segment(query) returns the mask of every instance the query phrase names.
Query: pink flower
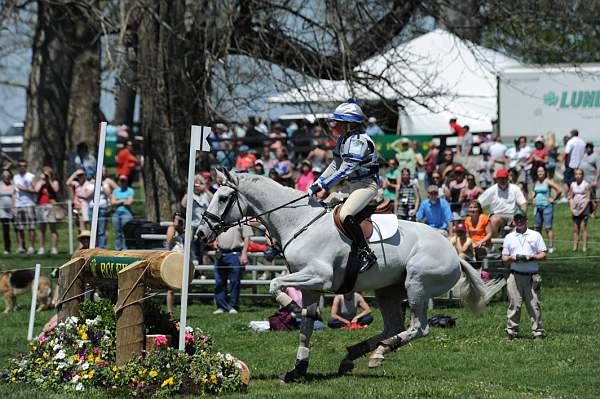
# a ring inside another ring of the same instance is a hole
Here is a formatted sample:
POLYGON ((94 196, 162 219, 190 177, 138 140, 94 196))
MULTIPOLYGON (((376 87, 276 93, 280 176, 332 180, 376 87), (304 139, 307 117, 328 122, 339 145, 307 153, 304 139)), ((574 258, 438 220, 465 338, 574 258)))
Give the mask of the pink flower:
POLYGON ((39 342, 40 344, 46 341, 47 339, 48 338, 44 335, 40 335, 39 338, 39 342))
POLYGON ((194 341, 194 335, 190 333, 186 333, 185 336, 185 341, 194 341))
POLYGON ((93 351, 94 355, 98 355, 100 352, 100 348, 96 347, 93 349, 93 351))
POLYGON ((154 337, 154 345, 157 347, 164 346, 162 345, 167 345, 168 342, 165 336, 161 335, 154 337))

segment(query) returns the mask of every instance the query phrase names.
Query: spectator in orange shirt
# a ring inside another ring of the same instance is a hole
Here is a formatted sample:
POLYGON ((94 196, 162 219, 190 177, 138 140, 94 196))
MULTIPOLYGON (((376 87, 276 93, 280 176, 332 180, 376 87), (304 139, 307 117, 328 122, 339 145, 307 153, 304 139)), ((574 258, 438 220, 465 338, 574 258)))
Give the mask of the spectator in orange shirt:
POLYGON ((239 171, 246 171, 250 169, 254 168, 255 163, 257 158, 251 151, 250 153, 250 148, 246 145, 242 145, 239 149, 239 153, 238 157, 236 161, 236 169, 239 171))
POLYGON ((474 250, 477 260, 480 260, 487 255, 488 249, 491 242, 492 234, 491 226, 488 215, 484 214, 480 203, 476 200, 472 200, 469 204, 469 214, 465 219, 464 223, 468 233, 472 241, 474 250))
POLYGON ((119 151, 116 157, 117 173, 120 176, 127 176, 128 182, 129 187, 135 179, 135 173, 138 163, 137 158, 133 152, 133 143, 129 140, 126 145, 123 149, 119 151))

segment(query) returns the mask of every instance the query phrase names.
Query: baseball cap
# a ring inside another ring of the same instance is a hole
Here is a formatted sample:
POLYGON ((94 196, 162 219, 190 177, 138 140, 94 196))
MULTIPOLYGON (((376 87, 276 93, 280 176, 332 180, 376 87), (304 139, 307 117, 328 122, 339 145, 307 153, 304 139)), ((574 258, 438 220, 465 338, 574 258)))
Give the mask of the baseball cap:
POLYGON ((507 178, 509 177, 509 173, 507 169, 506 168, 502 168, 497 171, 495 175, 496 178, 507 178))
POLYGON ((458 224, 454 225, 453 230, 458 233, 459 232, 466 232, 466 228, 464 224, 462 223, 456 223, 458 224))
POLYGON ((545 141, 543 136, 540 135, 535 138, 535 142, 540 142, 544 143, 544 141, 545 141))
POLYGON ((456 166, 454 169, 454 172, 457 173, 464 173, 465 171, 464 167, 460 166, 456 166))
POLYGON ((374 117, 369 117, 368 120, 369 123, 374 123, 376 122, 376 118, 374 117))
POLYGON ((513 215, 515 219, 519 217, 522 218, 527 218, 527 213, 520 208, 516 210, 513 215))
POLYGON ((126 175, 122 174, 120 176, 119 174, 118 180, 123 180, 128 181, 128 177, 126 175))
POLYGON ((410 144, 411 141, 408 138, 404 137, 403 138, 402 137, 400 141, 401 143, 402 144, 410 144))
POLYGON ((91 232, 88 230, 82 230, 78 236, 77 238, 79 239, 84 238, 90 238, 91 236, 91 232))
POLYGON ((439 193, 439 190, 438 186, 434 185, 429 185, 427 189, 427 192, 430 193, 439 193))
POLYGON ((243 145, 239 147, 239 152, 245 152, 249 151, 250 147, 246 145, 243 145))

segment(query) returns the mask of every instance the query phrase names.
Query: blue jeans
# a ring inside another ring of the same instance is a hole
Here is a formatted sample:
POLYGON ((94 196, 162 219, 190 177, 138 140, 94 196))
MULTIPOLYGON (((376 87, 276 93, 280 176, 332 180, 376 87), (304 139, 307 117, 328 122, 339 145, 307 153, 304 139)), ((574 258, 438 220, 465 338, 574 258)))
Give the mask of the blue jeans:
POLYGON ((240 262, 240 252, 232 252, 230 253, 223 253, 221 257, 216 260, 214 273, 215 275, 215 301, 217 308, 227 311, 234 309, 238 310, 238 305, 239 299, 242 269, 240 262), (228 279, 230 284, 230 296, 227 291, 227 283, 228 279))
POLYGON ((116 211, 112 216, 113 225, 115 233, 115 250, 126 250, 125 239, 123 233, 123 226, 127 223, 133 219, 133 215, 127 211, 116 211))
MULTIPOLYGON (((98 219, 97 230, 97 235, 96 248, 106 248, 107 244, 106 229, 108 214, 108 207, 99 207, 98 219)), ((89 219, 91 224, 93 213, 93 207, 89 207, 89 219)))

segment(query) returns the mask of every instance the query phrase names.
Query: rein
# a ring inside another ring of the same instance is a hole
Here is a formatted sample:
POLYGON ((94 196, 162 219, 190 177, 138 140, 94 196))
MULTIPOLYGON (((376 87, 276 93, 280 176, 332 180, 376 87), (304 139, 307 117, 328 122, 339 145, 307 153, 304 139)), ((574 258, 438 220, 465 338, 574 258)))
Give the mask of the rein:
MULTIPOLYGON (((306 193, 305 195, 283 204, 264 212, 250 218, 246 217, 234 223, 227 223, 220 217, 212 213, 205 211, 202 216, 202 219, 215 234, 217 235, 224 231, 225 231, 234 226, 249 225, 249 221, 252 219, 257 219, 262 216, 266 215, 286 207, 310 196, 306 193)), ((229 197, 228 202, 223 212, 223 216, 227 214, 236 202, 241 215, 243 213, 240 204, 238 194, 239 192, 237 188, 231 186, 227 186, 234 190, 234 193, 229 197)))

